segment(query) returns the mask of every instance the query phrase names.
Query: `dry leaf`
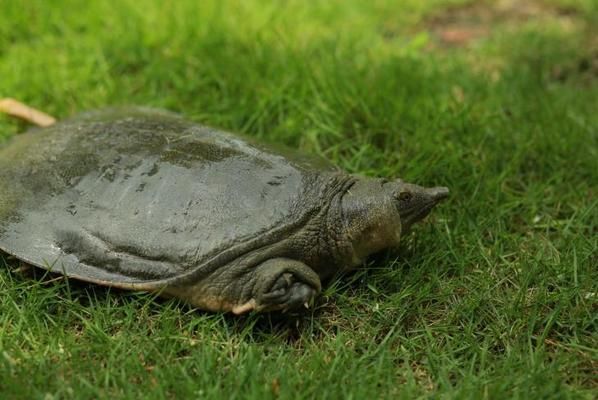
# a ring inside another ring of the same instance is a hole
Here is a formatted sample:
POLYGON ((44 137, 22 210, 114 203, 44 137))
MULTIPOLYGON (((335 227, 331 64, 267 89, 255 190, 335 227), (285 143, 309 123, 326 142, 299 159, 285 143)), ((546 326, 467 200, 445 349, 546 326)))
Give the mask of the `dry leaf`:
POLYGON ((272 394, 273 394, 276 399, 279 396, 280 392, 280 382, 278 378, 276 378, 272 380, 271 385, 272 394))

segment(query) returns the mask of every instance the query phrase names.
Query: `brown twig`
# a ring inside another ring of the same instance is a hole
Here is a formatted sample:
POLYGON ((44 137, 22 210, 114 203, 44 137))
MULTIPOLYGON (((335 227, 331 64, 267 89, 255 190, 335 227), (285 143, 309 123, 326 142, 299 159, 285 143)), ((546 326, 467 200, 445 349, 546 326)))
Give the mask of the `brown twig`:
POLYGON ((24 104, 12 98, 0 99, 0 112, 2 112, 30 123, 38 126, 45 127, 52 125, 56 122, 55 118, 45 113, 24 104))

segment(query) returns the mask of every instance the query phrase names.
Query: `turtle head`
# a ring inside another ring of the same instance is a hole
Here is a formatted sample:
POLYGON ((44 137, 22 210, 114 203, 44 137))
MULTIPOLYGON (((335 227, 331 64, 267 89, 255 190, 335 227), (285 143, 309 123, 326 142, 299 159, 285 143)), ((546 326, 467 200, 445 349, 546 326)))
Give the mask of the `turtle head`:
POLYGON ((359 265, 369 255, 387 248, 396 247, 402 234, 408 231, 412 225, 426 217, 433 207, 448 196, 449 190, 445 187, 426 188, 399 180, 390 181, 382 179, 359 178, 355 183, 344 195, 342 201, 342 215, 345 241, 349 243, 352 249, 350 259, 345 263, 351 266, 359 265))
POLYGON ((395 200, 398 211, 400 216, 402 231, 406 233, 413 224, 425 218, 429 213, 439 202, 448 197, 449 193, 449 189, 445 187, 437 187, 427 188, 413 184, 407 183, 399 179, 395 181, 386 183, 385 188, 395 200))

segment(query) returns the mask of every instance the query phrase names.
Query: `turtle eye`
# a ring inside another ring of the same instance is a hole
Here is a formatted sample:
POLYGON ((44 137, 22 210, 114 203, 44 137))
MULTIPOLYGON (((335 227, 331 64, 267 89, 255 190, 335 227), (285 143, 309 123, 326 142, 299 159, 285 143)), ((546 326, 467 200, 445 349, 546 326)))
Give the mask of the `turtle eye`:
POLYGON ((412 197, 412 193, 410 192, 402 192, 398 195, 398 199, 402 201, 409 201, 412 197))

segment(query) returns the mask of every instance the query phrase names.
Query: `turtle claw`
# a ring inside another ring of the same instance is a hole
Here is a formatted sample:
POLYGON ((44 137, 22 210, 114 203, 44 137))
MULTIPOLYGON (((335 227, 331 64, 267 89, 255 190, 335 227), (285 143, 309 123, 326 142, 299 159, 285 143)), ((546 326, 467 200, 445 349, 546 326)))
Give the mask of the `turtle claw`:
POLYGON ((279 310, 283 312, 291 311, 299 309, 303 306, 308 310, 318 291, 308 284, 296 280, 291 273, 284 273, 278 279, 272 287, 271 291, 262 295, 259 302, 260 308, 264 311, 272 311, 279 310))

